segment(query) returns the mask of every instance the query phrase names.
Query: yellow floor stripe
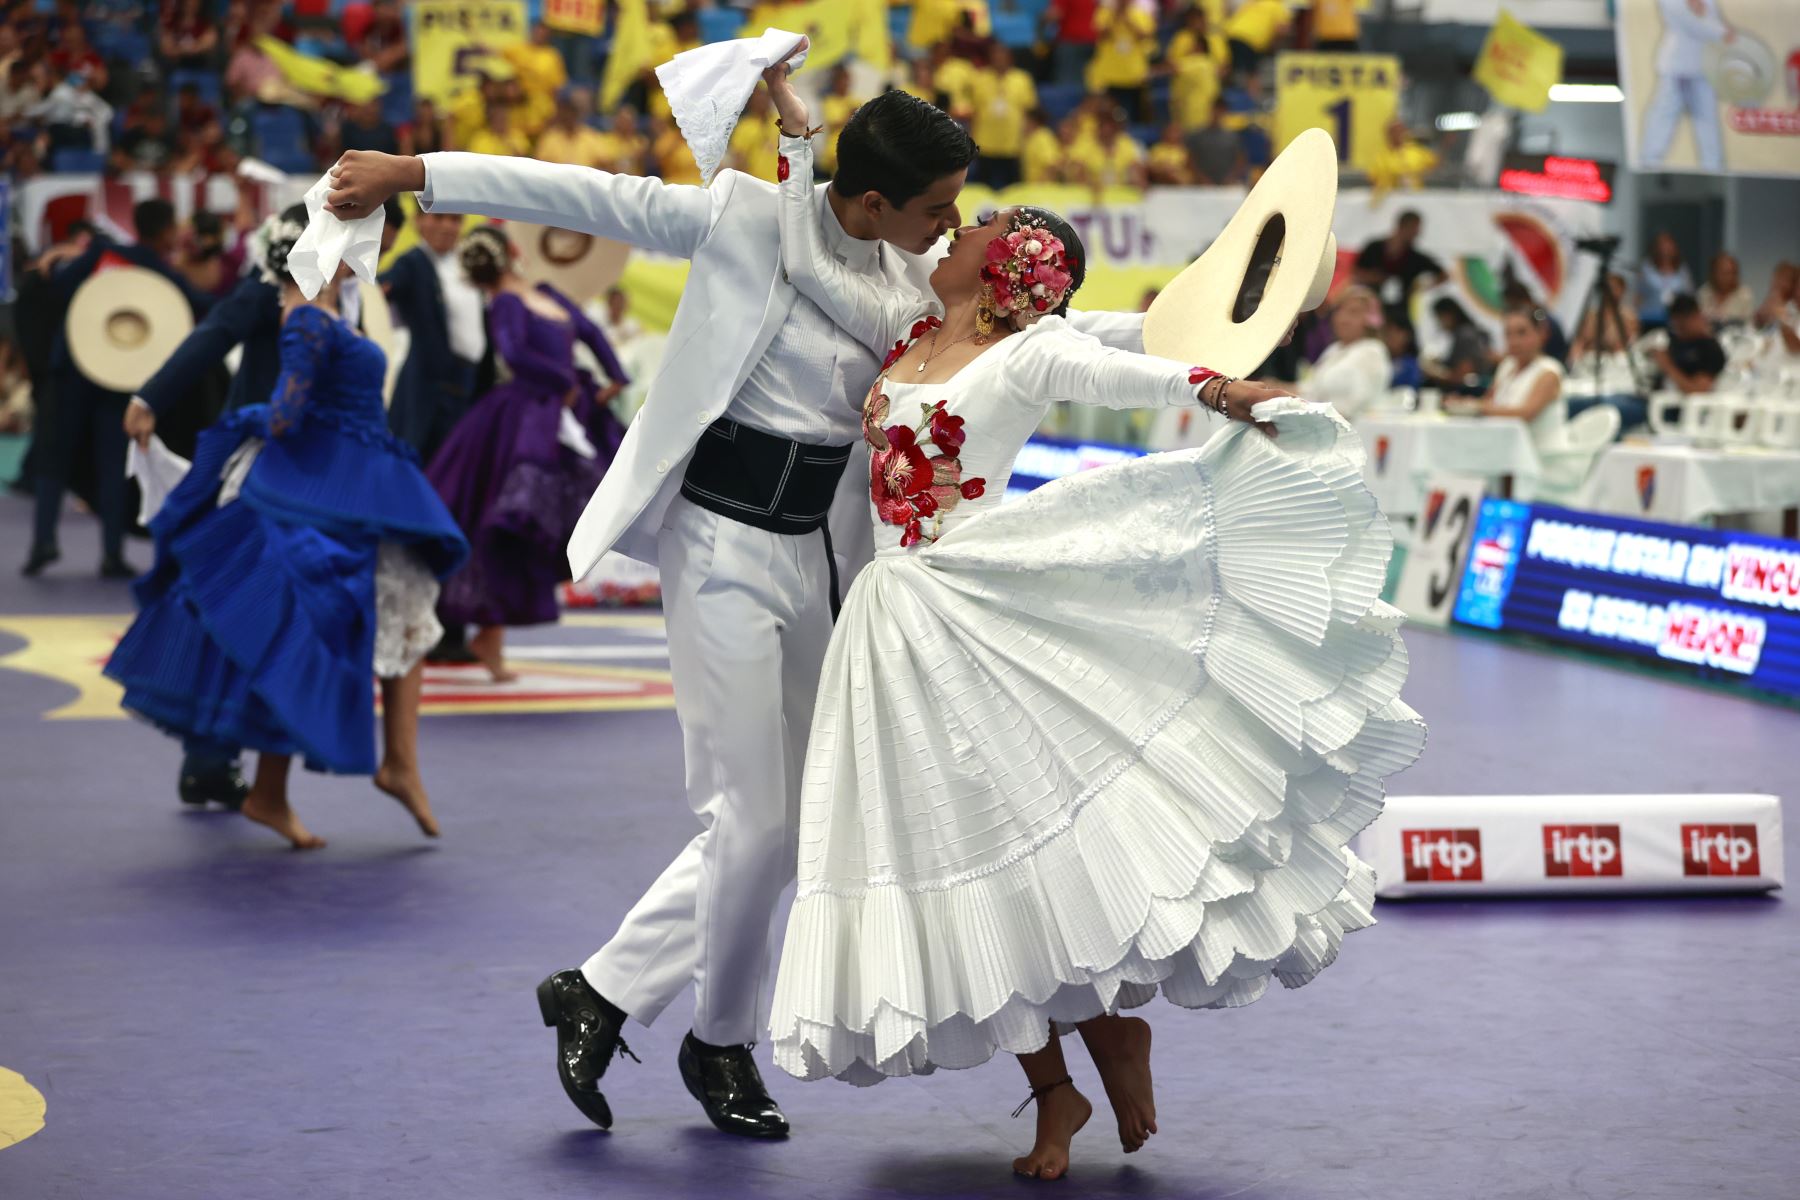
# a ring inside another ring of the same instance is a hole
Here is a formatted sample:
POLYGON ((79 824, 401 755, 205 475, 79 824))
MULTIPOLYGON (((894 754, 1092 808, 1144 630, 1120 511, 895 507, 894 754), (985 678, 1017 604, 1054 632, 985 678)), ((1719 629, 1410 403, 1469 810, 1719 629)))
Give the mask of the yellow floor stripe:
POLYGON ((47 1106, 43 1095, 21 1075, 0 1066, 0 1151, 31 1137, 43 1128, 47 1106))

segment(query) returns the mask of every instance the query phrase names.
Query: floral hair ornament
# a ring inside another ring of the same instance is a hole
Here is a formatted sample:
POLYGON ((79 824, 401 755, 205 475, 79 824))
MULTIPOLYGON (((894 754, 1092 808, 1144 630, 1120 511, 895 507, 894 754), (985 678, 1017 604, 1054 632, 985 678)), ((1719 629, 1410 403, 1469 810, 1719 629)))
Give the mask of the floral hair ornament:
POLYGON ((1019 215, 1012 230, 989 241, 980 274, 984 284, 983 299, 995 318, 1023 317, 1026 324, 1047 313, 1055 312, 1067 297, 1074 281, 1068 251, 1061 239, 1044 226, 1032 223, 1027 215, 1019 215))
POLYGON ((303 221, 285 220, 278 214, 269 217, 251 233, 246 243, 247 256, 263 282, 278 287, 286 276, 288 257, 307 226, 303 221))

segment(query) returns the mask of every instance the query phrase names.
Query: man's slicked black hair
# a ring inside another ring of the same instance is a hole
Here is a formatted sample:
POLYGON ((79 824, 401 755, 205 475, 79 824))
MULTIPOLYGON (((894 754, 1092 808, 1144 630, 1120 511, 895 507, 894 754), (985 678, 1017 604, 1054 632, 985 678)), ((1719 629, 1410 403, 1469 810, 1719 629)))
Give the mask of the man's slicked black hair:
POLYGON ((159 239, 176 225, 176 217, 174 207, 170 202, 159 198, 140 201, 134 208, 133 217, 137 241, 142 244, 149 244, 159 239))
POLYGON ((977 155, 977 146, 964 128, 939 108, 906 92, 890 90, 860 106, 843 128, 838 139, 838 167, 831 186, 841 195, 852 198, 874 190, 896 207, 902 207, 924 193, 939 179, 967 169, 977 155))

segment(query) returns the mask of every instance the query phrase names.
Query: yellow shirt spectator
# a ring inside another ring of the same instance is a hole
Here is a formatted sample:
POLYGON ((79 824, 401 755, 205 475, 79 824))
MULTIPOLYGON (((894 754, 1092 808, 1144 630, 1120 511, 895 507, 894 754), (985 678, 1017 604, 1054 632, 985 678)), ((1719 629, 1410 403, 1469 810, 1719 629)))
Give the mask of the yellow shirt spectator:
POLYGON ((967 119, 973 111, 973 90, 977 67, 968 60, 954 57, 945 60, 934 72, 934 84, 945 97, 948 112, 960 119, 967 119))
POLYGON ((773 114, 761 117, 749 112, 740 121, 733 133, 728 148, 737 168, 755 177, 771 183, 778 183, 779 144, 773 114))
POLYGON ((466 149, 475 153, 504 156, 530 156, 532 149, 531 137, 524 131, 514 127, 501 132, 488 127, 477 131, 468 141, 466 149))
POLYGON ((1068 151, 1069 164, 1084 182, 1096 187, 1132 186, 1136 183, 1134 170, 1144 158, 1144 148, 1127 134, 1122 133, 1108 146, 1098 137, 1079 139, 1068 151))
POLYGON ((702 181, 699 169, 685 140, 674 124, 670 124, 657 135, 652 145, 652 151, 660 176, 666 183, 700 185, 702 181))
POLYGON ((970 81, 971 133, 983 153, 1005 158, 1020 156, 1024 144, 1026 114, 1037 106, 1038 99, 1036 85, 1027 71, 1015 67, 1003 73, 992 69, 977 70, 970 81))
POLYGON ((1060 182, 1063 176, 1065 161, 1064 147, 1055 132, 1047 126, 1039 126, 1025 138, 1021 155, 1021 170, 1023 182, 1030 184, 1043 184, 1060 182))
POLYGON ((821 119, 824 126, 822 151, 819 155, 820 166, 828 173, 835 173, 837 160, 837 139, 843 128, 863 101, 852 95, 827 94, 821 101, 821 119))
POLYGON ((1220 78, 1229 68, 1229 53, 1224 35, 1209 32, 1203 41, 1193 30, 1182 28, 1175 33, 1169 45, 1167 60, 1173 71, 1171 90, 1171 115, 1186 129, 1202 128, 1210 123, 1213 103, 1220 91, 1220 78))
POLYGON ((974 18, 974 30, 977 36, 986 36, 991 28, 987 0, 915 0, 907 36, 908 44, 919 50, 929 50, 952 36, 964 12, 968 11, 974 18))
POLYGON ((1185 146, 1178 143, 1158 142, 1149 149, 1147 157, 1148 167, 1155 181, 1184 185, 1191 184, 1193 180, 1191 160, 1185 146))
POLYGON ((637 175, 644 174, 647 169, 645 157, 649 147, 648 140, 640 134, 625 134, 610 130, 598 133, 596 166, 614 173, 637 175))
POLYGON ((1223 32, 1227 38, 1243 42, 1258 53, 1267 53, 1279 35, 1290 23, 1289 9, 1285 0, 1245 0, 1244 4, 1224 22, 1223 32))
POLYGON ((1095 91, 1116 87, 1140 87, 1148 81, 1152 59, 1157 49, 1155 18, 1135 5, 1122 11, 1109 5, 1118 1, 1110 0, 1108 6, 1095 13, 1094 21, 1097 37, 1094 55, 1088 70, 1088 87, 1095 91))
POLYGON ((609 149, 606 135, 581 123, 572 131, 565 131, 554 124, 539 135, 536 148, 536 157, 547 162, 590 167, 601 166, 609 149))
POLYGON ((524 101, 514 119, 522 128, 534 134, 543 129, 554 116, 556 95, 568 82, 566 67, 559 51, 553 46, 523 42, 504 47, 502 57, 513 66, 524 94, 524 101))

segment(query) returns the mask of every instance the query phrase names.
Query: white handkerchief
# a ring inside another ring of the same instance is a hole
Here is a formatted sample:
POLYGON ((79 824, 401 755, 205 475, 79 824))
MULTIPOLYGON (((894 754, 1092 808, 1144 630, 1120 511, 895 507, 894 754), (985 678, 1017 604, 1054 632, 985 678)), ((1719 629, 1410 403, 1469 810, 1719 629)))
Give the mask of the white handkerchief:
POLYGON ((152 435, 147 450, 133 440, 129 446, 125 471, 127 477, 138 481, 141 498, 139 522, 147 526, 155 517, 171 492, 181 483, 190 468, 190 462, 170 451, 160 438, 152 435))
POLYGON ((569 408, 562 408, 558 434, 558 442, 585 459, 592 460, 597 458, 597 452, 585 430, 569 408))
MULTIPOLYGON (((765 69, 781 60, 801 42, 803 35, 769 28, 761 36, 707 44, 679 54, 655 70, 682 135, 692 151, 704 182, 709 184, 723 160, 736 123, 765 69)), ((797 71, 806 58, 804 52, 793 60, 792 69, 797 71)))
POLYGON ((379 206, 366 217, 345 221, 325 209, 328 193, 333 189, 329 173, 312 186, 303 197, 308 213, 308 225, 289 253, 287 270, 308 300, 315 298, 326 282, 334 277, 341 262, 348 262, 359 278, 374 283, 386 211, 379 206))

